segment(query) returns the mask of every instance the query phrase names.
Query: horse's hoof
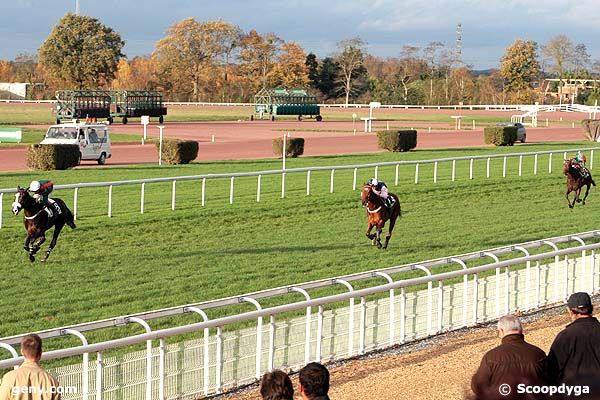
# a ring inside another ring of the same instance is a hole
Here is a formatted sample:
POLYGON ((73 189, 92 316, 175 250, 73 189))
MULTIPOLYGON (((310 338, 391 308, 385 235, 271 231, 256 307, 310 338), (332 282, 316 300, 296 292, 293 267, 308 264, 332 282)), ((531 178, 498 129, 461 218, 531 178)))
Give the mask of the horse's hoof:
POLYGON ((382 248, 382 244, 378 242, 377 244, 377 248, 380 249, 382 248))
POLYGON ((30 255, 29 258, 30 262, 34 263, 33 262, 35 261, 35 257, 32 255, 30 255))

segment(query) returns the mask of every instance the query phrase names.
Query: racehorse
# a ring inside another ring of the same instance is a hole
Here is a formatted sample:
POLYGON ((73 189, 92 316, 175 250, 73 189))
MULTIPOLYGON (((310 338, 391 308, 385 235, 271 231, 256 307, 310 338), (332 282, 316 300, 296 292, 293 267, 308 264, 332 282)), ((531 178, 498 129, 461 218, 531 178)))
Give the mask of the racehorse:
POLYGON ((573 208, 576 202, 582 202, 582 205, 585 205, 585 201, 589 193, 590 185, 597 186, 588 170, 588 174, 584 177, 579 170, 572 165, 570 160, 565 159, 563 166, 563 174, 567 177, 566 188, 566 197, 569 207, 573 208), (582 186, 586 186, 586 191, 583 199, 579 199, 582 186), (569 199, 570 192, 575 192, 575 196, 572 203, 569 199))
POLYGON ((383 199, 373 191, 372 185, 368 184, 364 184, 361 194, 362 205, 367 209, 368 223, 366 235, 373 242, 371 243, 379 248, 386 249, 389 243, 397 219, 401 214, 400 202, 398 196, 392 193, 387 194, 395 200, 391 210, 388 210, 383 199), (380 239, 383 228, 389 219, 389 224, 388 231, 383 247, 380 239), (376 234, 371 234, 371 230, 376 227, 376 234))
POLYGON ((42 261, 46 261, 56 244, 59 235, 65 224, 74 229, 77 227, 74 223, 74 217, 72 213, 61 199, 51 199, 60 207, 61 213, 54 210, 54 217, 50 218, 43 205, 37 202, 29 193, 27 189, 18 187, 15 199, 12 205, 12 210, 15 216, 23 209, 25 214, 24 225, 27 233, 24 248, 29 254, 29 258, 31 262, 35 262, 35 254, 40 250, 41 246, 46 240, 45 233, 54 225, 54 230, 52 240, 44 258, 42 261))

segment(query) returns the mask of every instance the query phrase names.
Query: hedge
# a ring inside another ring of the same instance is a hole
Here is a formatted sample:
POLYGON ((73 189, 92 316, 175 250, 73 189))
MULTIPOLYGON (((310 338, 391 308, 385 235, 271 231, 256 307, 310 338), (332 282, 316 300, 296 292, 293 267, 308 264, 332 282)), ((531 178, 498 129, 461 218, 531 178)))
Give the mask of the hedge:
POLYGON ((27 165, 30 169, 39 170, 63 170, 77 166, 80 161, 80 150, 78 145, 74 144, 34 144, 29 147, 27 153, 27 165))
POLYGON ((484 140, 486 144, 493 144, 497 146, 513 145, 517 138, 517 132, 518 128, 515 126, 494 126, 490 127, 484 127, 484 140))
MULTIPOLYGON (((195 141, 185 141, 174 139, 163 140, 162 153, 162 161, 168 164, 187 164, 197 158, 199 149, 199 144, 195 141)), ((156 144, 157 151, 160 151, 160 144, 158 141, 156 144)))
POLYGON ((383 131, 377 132, 378 142, 378 147, 390 151, 408 151, 415 148, 417 145, 417 130, 399 130, 397 131, 383 131))
MULTIPOLYGON (((297 157, 303 154, 304 150, 304 138, 286 138, 286 157, 297 157)), ((283 138, 275 138, 272 142, 274 154, 278 157, 282 157, 283 149, 283 138)))
POLYGON ((585 136, 591 141, 597 141, 600 136, 600 120, 596 119, 585 119, 581 121, 584 130, 585 136))

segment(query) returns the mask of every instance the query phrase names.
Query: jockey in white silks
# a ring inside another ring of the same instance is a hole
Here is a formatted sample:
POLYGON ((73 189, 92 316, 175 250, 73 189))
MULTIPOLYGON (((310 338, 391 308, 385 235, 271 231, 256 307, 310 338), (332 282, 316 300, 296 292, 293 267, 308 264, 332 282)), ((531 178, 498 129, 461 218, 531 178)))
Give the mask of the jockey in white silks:
POLYGON ((384 204, 389 208, 391 205, 389 201, 388 200, 388 189, 386 185, 383 181, 380 181, 375 178, 371 178, 368 182, 372 187, 373 192, 378 195, 378 196, 384 200, 384 204))

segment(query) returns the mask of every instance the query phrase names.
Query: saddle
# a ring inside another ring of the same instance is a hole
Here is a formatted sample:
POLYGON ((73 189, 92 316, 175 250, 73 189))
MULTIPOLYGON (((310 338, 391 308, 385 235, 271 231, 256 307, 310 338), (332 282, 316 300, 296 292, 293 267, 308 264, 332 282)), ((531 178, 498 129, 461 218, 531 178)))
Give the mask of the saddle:
POLYGON ((62 214, 62 211, 59 204, 55 201, 54 200, 49 198, 48 201, 49 206, 45 205, 44 209, 48 215, 49 219, 52 220, 56 215, 56 217, 62 214))

